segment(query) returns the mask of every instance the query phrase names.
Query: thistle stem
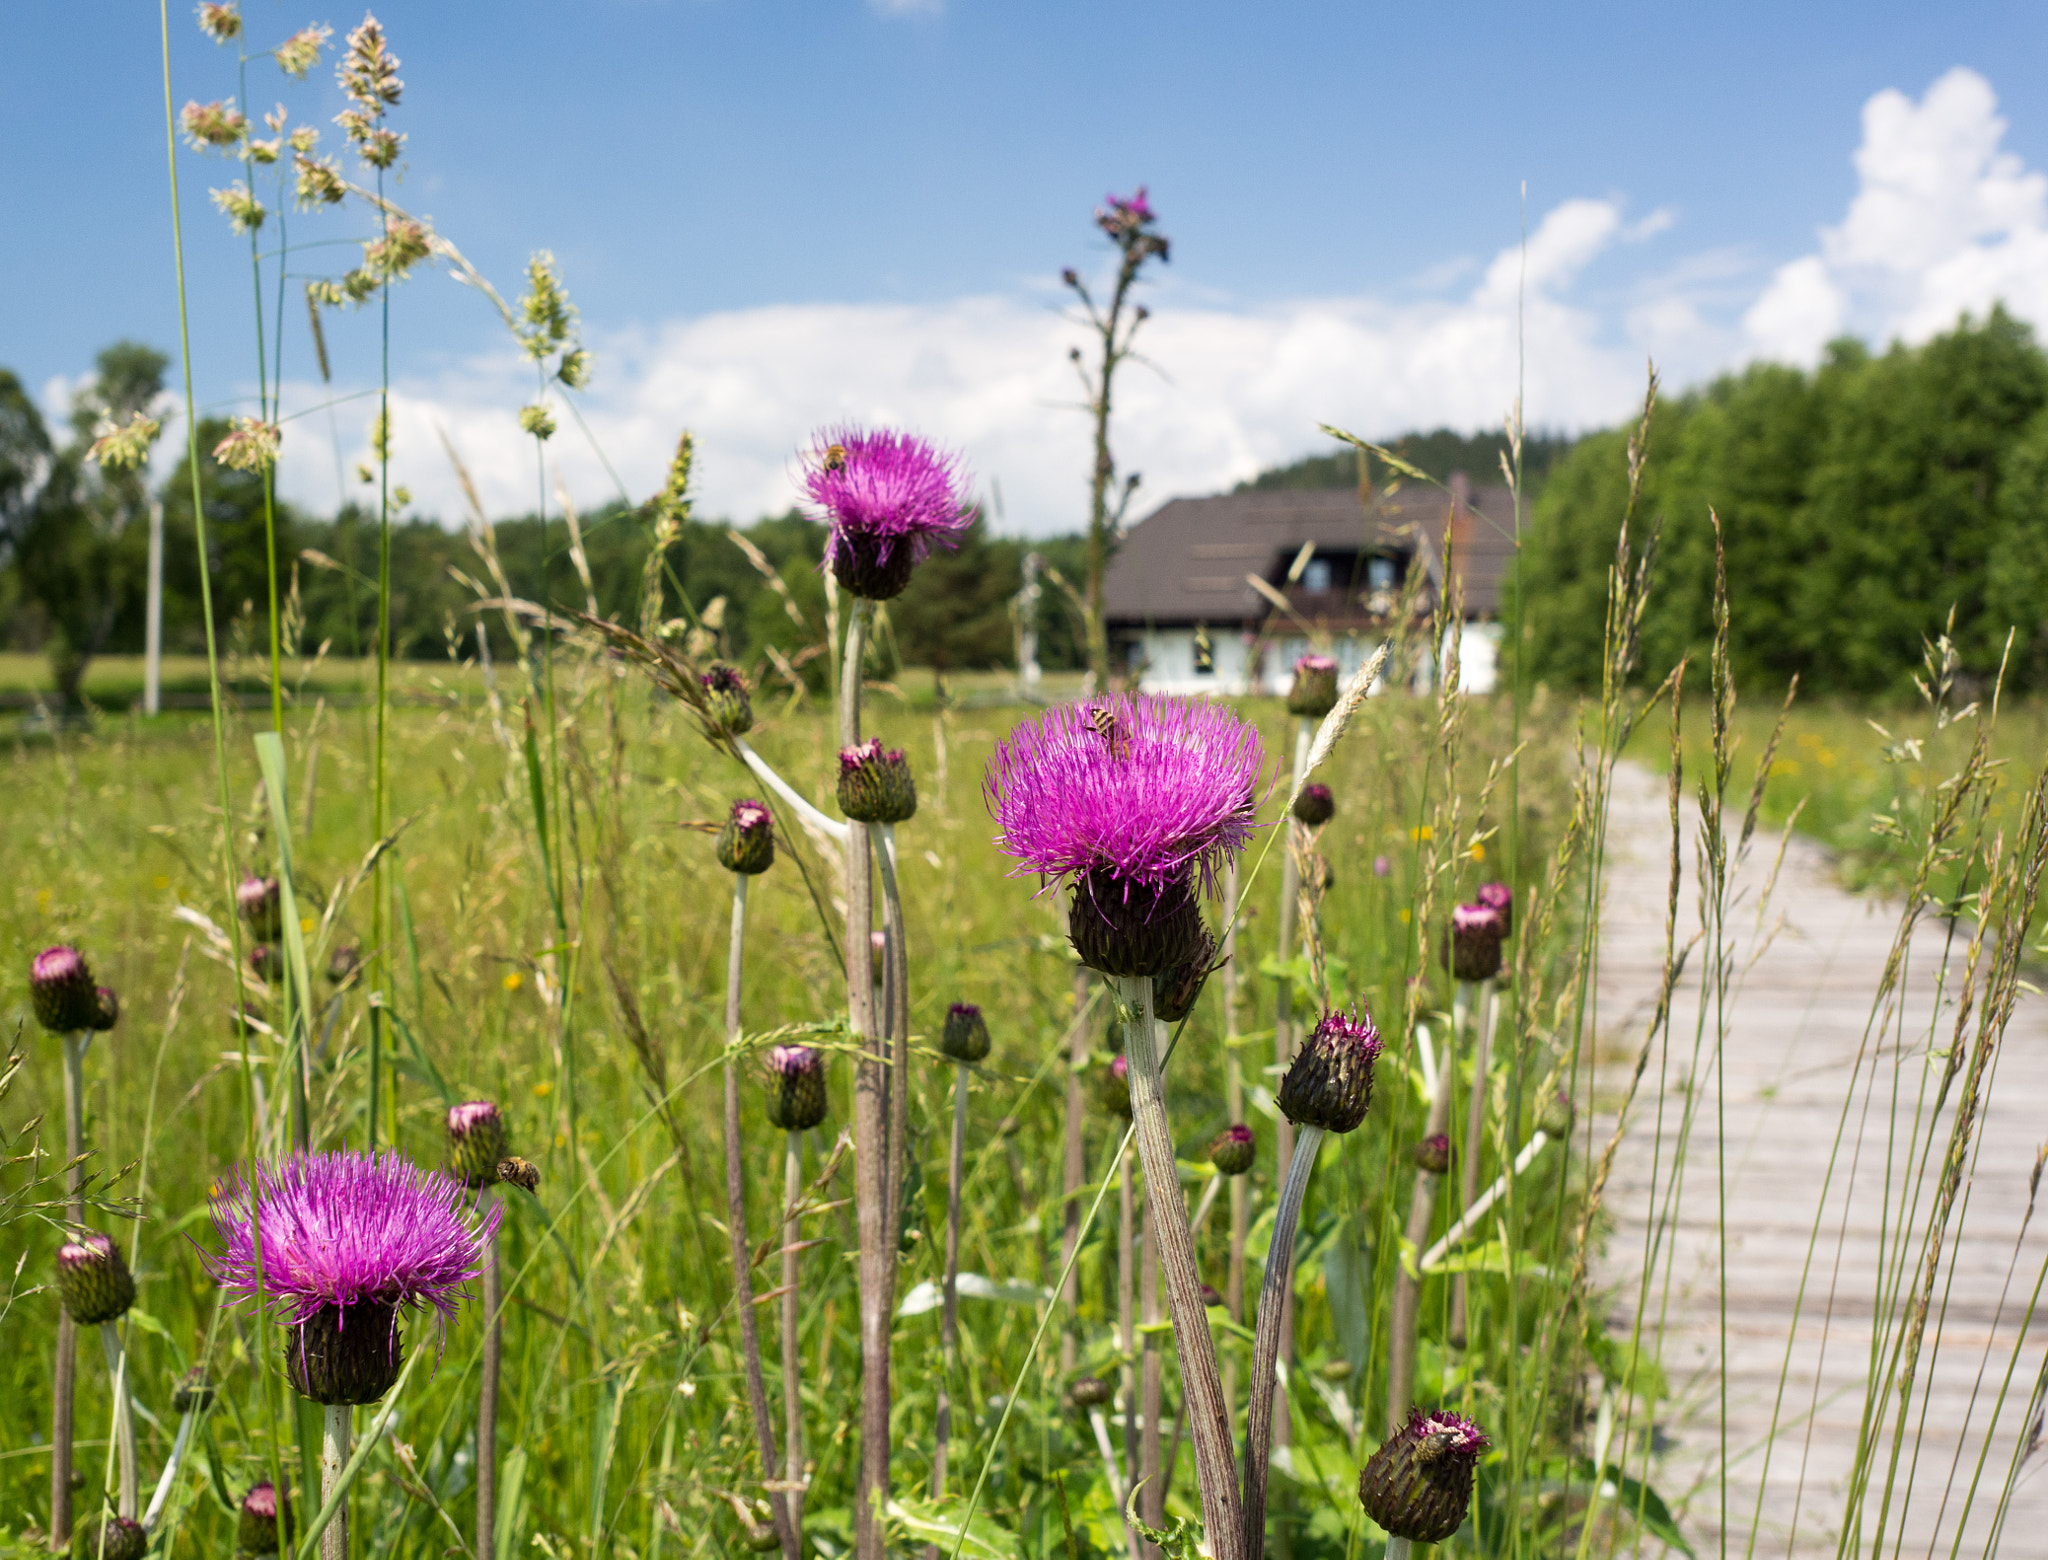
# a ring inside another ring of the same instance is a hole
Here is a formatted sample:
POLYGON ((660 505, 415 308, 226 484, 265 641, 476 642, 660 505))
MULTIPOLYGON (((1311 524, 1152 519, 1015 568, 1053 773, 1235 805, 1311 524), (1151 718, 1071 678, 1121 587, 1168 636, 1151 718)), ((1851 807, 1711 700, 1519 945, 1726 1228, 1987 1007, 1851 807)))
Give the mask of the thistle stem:
MULTIPOLYGON (((1226 1103, 1231 1123, 1244 1120, 1243 1064, 1240 1051, 1232 1042, 1238 1038, 1240 979, 1236 957, 1239 931, 1238 863, 1233 857, 1227 866, 1223 889, 1225 924, 1223 943, 1223 1028, 1226 1039, 1226 1103)), ((1229 1177, 1230 1220, 1225 1299, 1232 1321, 1244 1324, 1245 1250, 1249 1216, 1246 1176, 1229 1177)), ((1223 1367, 1223 1393, 1228 1419, 1235 1420, 1237 1353, 1233 1348, 1223 1367)))
POLYGON ((801 1168, 801 1131, 786 1132, 785 1163, 785 1203, 781 1311, 781 1343, 785 1420, 784 1435, 786 1502, 790 1529, 800 1548, 805 1477, 800 1386, 799 1289, 800 1250, 798 1209, 802 1193, 801 1168))
POLYGON ((1413 1553, 1413 1545, 1411 1540, 1404 1537, 1394 1536, 1389 1538, 1382 1560, 1409 1560, 1413 1553))
POLYGON ((1197 1203, 1191 1222, 1191 1231, 1198 1236, 1204 1227, 1213 1206, 1217 1200, 1221 1185, 1227 1178, 1219 1172, 1211 1175, 1197 1203))
MULTIPOLYGON (((724 1067, 724 1138, 728 1223, 734 1273, 733 1299, 740 1326, 748 1398, 764 1479, 772 1479, 780 1466, 766 1394, 751 1277, 751 1249, 747 1232, 737 1064, 733 1053, 741 1038, 741 990, 748 875, 735 872, 726 998, 726 1033, 727 1055, 724 1067)), ((781 1494, 771 1491, 770 1507, 773 1525, 787 1560, 799 1560, 781 1494)))
MULTIPOLYGON (((1412 1400, 1421 1276, 1410 1276, 1405 1264, 1397 1265, 1389 1326, 1389 1383, 1387 1414, 1390 1435, 1405 1425, 1412 1400)), ((1454 999, 1453 1026, 1440 1061, 1425 1136, 1443 1134, 1449 1122, 1458 1041, 1469 1018, 1470 987, 1460 982, 1454 999)), ((1433 1216, 1440 1176, 1425 1169, 1416 1172, 1405 1238, 1418 1253, 1423 1249, 1433 1216)))
POLYGON ((1127 1031, 1133 1122, 1158 1236, 1163 1280, 1173 1320, 1183 1387, 1182 1411, 1189 1420, 1206 1535, 1215 1560, 1244 1560, 1241 1513, 1231 1440, 1216 1359, 1167 1121, 1151 980, 1142 976, 1117 978, 1120 998, 1135 1016, 1127 1031))
MULTIPOLYGON (((1140 1230, 1141 1316, 1145 1327, 1141 1347, 1140 1512, 1146 1523, 1156 1529, 1164 1526, 1163 1446, 1161 1428, 1163 1412, 1163 1356, 1156 1324, 1162 1320, 1160 1308, 1160 1263, 1153 1200, 1149 1195, 1140 1230)), ((1146 1544, 1146 1552, 1158 1556, 1157 1547, 1146 1544)))
POLYGON ((1250 1398, 1243 1458, 1243 1505, 1245 1550, 1248 1560, 1260 1560, 1264 1547, 1268 1476, 1282 1319, 1291 1285, 1297 1225, 1305 1191, 1325 1133, 1321 1126, 1303 1126, 1295 1143, 1277 1205, 1257 1314, 1250 1385, 1250 1398))
MULTIPOLYGON (((853 1501, 856 1550, 859 1560, 885 1560, 881 1512, 888 1495, 890 1454, 890 1338, 897 1237, 886 1221, 890 1156, 887 1040, 876 1020, 870 947, 872 921, 870 840, 867 825, 853 821, 846 834, 846 913, 843 940, 850 1034, 861 1053, 855 1080, 855 1170, 858 1224, 861 1379, 861 1454, 853 1501)), ((856 598, 848 614, 840 690, 840 736, 842 748, 859 745, 862 655, 869 604, 856 598)))
POLYGON ((198 1410, 189 1408, 181 1415, 171 1451, 141 1521, 145 1529, 153 1529, 160 1517, 178 1477, 191 1440, 198 1410))
MULTIPOLYGON (((1123 1404, 1124 1463, 1134 1479, 1138 1466, 1138 1445, 1135 1310, 1135 1251, 1136 1227, 1133 1178, 1129 1156, 1125 1156, 1119 1167, 1118 1314, 1119 1393, 1123 1404)), ((1130 1487, 1127 1483, 1117 1491, 1120 1503, 1128 1498, 1130 1487)))
MULTIPOLYGON (((72 1523, 72 1478, 77 1344, 77 1326, 68 1313, 60 1310, 56 1343, 57 1353, 53 1374, 51 1542, 60 1548, 69 1542, 72 1523)), ((83 1225, 83 1058, 89 1036, 83 1030, 63 1034, 68 1212, 73 1225, 83 1225)))
MULTIPOLYGON (((1477 1196, 1484 1152, 1486 1114, 1489 1098, 1488 1075, 1491 1043, 1499 1005, 1495 980, 1489 979, 1478 983, 1476 1000, 1482 1015, 1473 1054, 1473 1075, 1468 1097, 1467 1121, 1461 1169, 1461 1204, 1469 1212, 1477 1196)), ((1468 1295, 1467 1274, 1454 1274, 1449 1339, 1454 1346, 1463 1347, 1468 1339, 1468 1295)))
POLYGON ((118 1515, 133 1520, 139 1513, 139 1474, 132 1398, 126 1376, 126 1355, 118 1323, 105 1321, 99 1327, 101 1343, 108 1367, 113 1401, 113 1421, 118 1460, 118 1515))
MULTIPOLYGON (((1307 830, 1288 813, 1281 822, 1287 836, 1281 851, 1281 878, 1276 955, 1284 966, 1296 956, 1300 889, 1299 853, 1296 845, 1307 830)), ((1294 1052, 1292 982, 1284 975, 1276 981, 1275 1049, 1276 1077, 1284 1076, 1294 1052)), ((1298 717, 1287 796, 1295 796, 1305 778, 1315 722, 1306 717, 1298 717)), ((1277 1322, 1280 1356, 1291 1363, 1293 1356, 1292 1293, 1284 1293, 1277 1322)), ((1295 1126, 1282 1114, 1276 1122, 1276 1164, 1292 1164, 1295 1126)), ((1289 1425, 1283 1416, 1278 1438, 1283 1445, 1289 1441, 1289 1425)))
MULTIPOLYGON (((496 1231, 488 1236, 483 1262, 483 1306, 486 1330, 480 1365, 476 1452, 477 1498, 474 1560, 494 1560, 497 1499, 497 1419, 503 1339, 503 1285, 496 1231)), ((480 1217, 488 1214, 488 1200, 498 1195, 492 1186, 479 1193, 478 1210, 480 1217)))
POLYGON ((884 918, 884 985, 877 1024, 889 1059, 885 1080, 889 1109, 886 1229, 900 1238, 908 1136, 909 1017, 906 930, 898 885, 894 825, 885 823, 872 826, 876 861, 880 872, 884 918))
MULTIPOLYGON (((1078 1343, 1074 1320, 1078 1314, 1080 1293, 1078 1265, 1073 1260, 1081 1229, 1081 1195, 1087 1181, 1085 1154, 1086 1099, 1083 1078, 1089 1050, 1089 999, 1092 982, 1089 970, 1077 963, 1072 969, 1071 992, 1073 1018, 1068 1037, 1069 1062, 1063 1131, 1061 1271, 1066 1275, 1060 1302, 1066 1321, 1061 1343, 1060 1367, 1062 1378, 1071 1377, 1077 1365, 1078 1343)), ((1063 937, 1067 929, 1066 905, 1060 902, 1060 920, 1063 937)))
POLYGON ((1090 1408, 1089 1417, 1107 1477, 1109 1487, 1117 1496, 1119 1520, 1124 1532, 1127 1551, 1132 1560, 1138 1560, 1137 1540, 1125 1514, 1125 1495, 1128 1487, 1111 1439, 1105 1417, 1100 1408, 1090 1408))
POLYGON ((949 1158, 946 1241, 945 1245, 941 1323, 942 1370, 938 1386, 931 1491, 934 1500, 944 1495, 952 1417, 950 1384, 958 1368, 958 1273, 960 1220, 969 1073, 968 1063, 956 1063, 956 1078, 949 1158))
MULTIPOLYGON (((345 1404, 324 1405, 320 1466, 321 1499, 323 1507, 334 1497, 349 1458, 352 1426, 352 1406, 345 1404)), ((320 1537, 320 1560, 348 1560, 348 1515, 345 1501, 337 1509, 320 1537)), ((280 1534, 282 1538, 282 1510, 280 1506, 280 1534)))

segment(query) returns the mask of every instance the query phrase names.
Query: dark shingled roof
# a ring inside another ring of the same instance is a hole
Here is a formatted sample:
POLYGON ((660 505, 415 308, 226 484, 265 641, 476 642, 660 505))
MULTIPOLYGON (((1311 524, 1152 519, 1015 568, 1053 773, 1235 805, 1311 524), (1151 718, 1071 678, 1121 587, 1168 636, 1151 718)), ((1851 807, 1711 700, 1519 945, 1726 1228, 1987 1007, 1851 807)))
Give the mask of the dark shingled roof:
MULTIPOLYGON (((1303 544, 1314 541, 1319 552, 1392 556, 1406 563, 1418 553, 1434 579, 1442 556, 1444 529, 1456 499, 1453 563, 1462 579, 1466 617, 1490 617, 1500 610, 1503 582, 1513 554, 1514 502, 1506 486, 1471 486, 1454 473, 1450 494, 1414 482, 1387 496, 1376 495, 1365 510, 1353 490, 1248 491, 1203 498, 1171 500, 1131 528, 1105 574, 1105 617, 1112 626, 1255 623, 1274 609, 1245 579, 1252 573, 1278 587, 1303 544)), ((1296 603, 1306 616, 1353 617, 1361 608, 1335 589, 1296 603)), ((1289 588, 1291 599, 1312 594, 1289 588)))

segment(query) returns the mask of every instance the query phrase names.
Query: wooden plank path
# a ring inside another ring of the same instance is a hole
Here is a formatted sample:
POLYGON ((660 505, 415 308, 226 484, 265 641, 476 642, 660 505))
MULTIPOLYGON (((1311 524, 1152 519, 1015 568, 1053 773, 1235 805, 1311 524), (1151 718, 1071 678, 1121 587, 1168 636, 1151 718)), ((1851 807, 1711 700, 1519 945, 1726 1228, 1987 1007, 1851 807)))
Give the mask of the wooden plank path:
MULTIPOLYGON (((1735 878, 1728 947, 1740 980, 1727 1004, 1721 1094, 1715 1095, 1712 1024, 1697 1032, 1704 951, 1696 949, 1676 996, 1668 1043, 1651 1055, 1605 1198, 1614 1224, 1596 1274, 1610 1298, 1609 1331, 1625 1339, 1636 1320, 1670 1376, 1674 1400, 1660 1406, 1651 1483, 1676 1506, 1696 1554, 1806 1557, 1837 1554, 1871 1352, 1882 1253, 1918 1278, 1924 1229, 1961 1079, 1934 1124, 1932 1167, 1903 1164, 1917 1109, 1923 1145, 1943 1063, 1928 1063, 1928 1038, 1947 1048, 1969 930, 1926 917, 1912 936, 1905 992, 1891 1026, 1865 1046, 1865 1029, 1898 924, 1898 904, 1842 891, 1821 848, 1795 837, 1759 914, 1779 842, 1761 831, 1735 878), (1723 1367, 1716 1116, 1725 1150, 1726 1354, 1723 1367), (1673 1192, 1697 1034, 1702 1035, 1689 1146, 1673 1192), (1902 1246, 1899 1209, 1917 1193, 1919 1209, 1902 1246), (1720 1485, 1726 1384, 1726 1527, 1720 1485), (1655 1244, 1658 1264, 1645 1286, 1645 1249, 1655 1244)), ((1885 1473, 1880 1463, 1853 1554, 1985 1556, 2002 1485, 2048 1340, 2048 1314, 2021 1328, 2048 1246, 2048 1195, 2018 1245, 2038 1149, 2048 1134, 2048 999, 2024 995, 2007 1030, 1927 1329, 1910 1420, 1925 1425, 1904 1441, 1881 1550, 1872 1549, 1885 1473), (2015 1345, 2019 1359, 1967 1520, 1964 1500, 2015 1345)), ((1605 1145, 1661 989, 1671 836, 1665 778, 1626 765, 1616 776, 1597 984, 1594 1148, 1605 1145)), ((2048 1560, 2048 1440, 2024 1461, 1996 1553, 2011 1560, 2048 1560)), ((1699 815, 1685 804, 1679 944, 1700 927, 1694 851, 1699 815)))

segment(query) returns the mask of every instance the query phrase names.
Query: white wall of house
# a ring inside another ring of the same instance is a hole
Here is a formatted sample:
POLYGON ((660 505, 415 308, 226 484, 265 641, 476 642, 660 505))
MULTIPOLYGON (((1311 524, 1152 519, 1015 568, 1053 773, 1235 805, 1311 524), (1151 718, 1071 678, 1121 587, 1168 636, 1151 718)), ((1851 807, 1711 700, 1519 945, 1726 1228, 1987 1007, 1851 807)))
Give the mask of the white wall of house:
MULTIPOLYGON (((1284 694, 1291 679, 1293 663, 1311 648, 1305 635, 1283 636, 1266 642, 1261 666, 1247 665, 1252 644, 1238 632, 1210 630, 1213 670, 1205 674, 1195 670, 1195 630, 1188 628, 1149 629, 1134 637, 1133 659, 1145 665, 1141 686, 1146 691, 1188 695, 1203 693, 1234 695, 1250 693, 1284 694)), ((1501 626, 1493 622, 1466 622, 1460 631, 1460 686, 1466 692, 1487 694, 1495 687, 1501 626)), ((1334 645, 1341 685, 1378 648, 1379 640, 1348 636, 1334 645)))

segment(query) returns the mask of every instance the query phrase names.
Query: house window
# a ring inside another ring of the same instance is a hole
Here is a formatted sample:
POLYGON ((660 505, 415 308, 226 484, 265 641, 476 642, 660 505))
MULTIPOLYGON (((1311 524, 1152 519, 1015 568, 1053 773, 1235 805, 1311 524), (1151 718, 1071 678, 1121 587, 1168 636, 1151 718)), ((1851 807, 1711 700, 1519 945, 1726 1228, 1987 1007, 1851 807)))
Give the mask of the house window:
POLYGON ((1333 583, 1332 564, 1327 558, 1311 558, 1303 576, 1303 587, 1310 592, 1324 592, 1331 589, 1333 583))
POLYGON ((1396 564, 1393 558, 1376 556, 1368 559, 1368 588, 1373 591, 1392 590, 1396 583, 1396 564))

